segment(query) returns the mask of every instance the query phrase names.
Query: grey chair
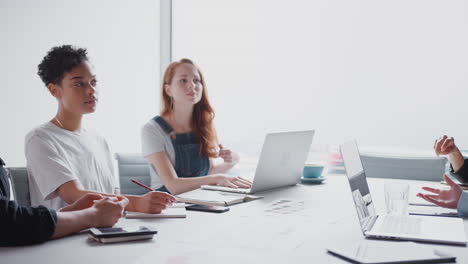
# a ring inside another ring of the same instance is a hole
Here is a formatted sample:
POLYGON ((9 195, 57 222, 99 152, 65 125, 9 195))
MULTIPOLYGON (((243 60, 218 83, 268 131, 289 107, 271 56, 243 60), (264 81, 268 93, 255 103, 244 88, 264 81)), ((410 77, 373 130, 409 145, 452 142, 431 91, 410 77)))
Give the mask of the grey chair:
POLYGON ((367 177, 382 178, 405 179, 414 180, 437 181, 441 181, 446 168, 447 159, 444 157, 398 157, 384 156, 365 154, 361 154, 361 158, 364 166, 367 177))
POLYGON ((7 170, 11 181, 13 192, 14 197, 18 204, 24 206, 30 206, 31 204, 30 194, 29 190, 29 186, 28 173, 26 167, 8 167, 7 170))
POLYGON ((140 195, 144 194, 149 191, 137 185, 130 181, 132 178, 148 186, 151 184, 150 173, 149 168, 150 170, 149 164, 145 158, 141 154, 129 153, 115 153, 116 160, 117 158, 119 175, 120 189, 121 194, 127 194, 140 195))

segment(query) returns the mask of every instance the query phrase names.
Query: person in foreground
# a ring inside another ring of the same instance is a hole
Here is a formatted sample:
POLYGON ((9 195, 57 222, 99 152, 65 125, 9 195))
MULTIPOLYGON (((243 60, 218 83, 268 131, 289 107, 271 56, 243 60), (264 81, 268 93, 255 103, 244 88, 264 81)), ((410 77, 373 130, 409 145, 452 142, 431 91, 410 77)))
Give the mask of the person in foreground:
MULTIPOLYGON (((82 127, 83 115, 95 112, 98 101, 97 77, 93 67, 88 58, 86 49, 78 48, 68 45, 51 48, 38 67, 38 74, 52 96, 57 100, 58 110, 55 116, 49 121, 35 128, 26 136, 25 148, 32 206, 43 205, 56 210, 77 201, 86 194, 92 193, 104 196, 112 196, 116 185, 110 151, 106 140, 97 134, 82 127)), ((125 195, 129 201, 126 210, 148 213, 159 213, 169 205, 176 201, 174 197, 166 193, 153 191, 141 196, 133 195, 125 195)))
POLYGON ((47 240, 61 237, 93 227, 109 227, 114 225, 120 218, 128 201, 125 197, 107 197, 97 194, 86 194, 72 204, 63 208, 58 211, 41 206, 34 207, 20 206, 14 201, 10 201, 10 187, 3 161, 0 158, 0 246, 16 246, 33 244, 43 242, 47 240))
POLYGON ((239 160, 239 155, 219 144, 213 122, 214 112, 208 98, 206 84, 202 74, 198 67, 189 59, 182 60, 171 63, 166 70, 163 78, 162 95, 163 108, 161 112, 161 116, 157 116, 149 121, 142 129, 142 152, 152 166, 151 173, 152 182, 151 186, 158 190, 178 194, 199 188, 202 185, 218 185, 236 188, 251 188, 251 182, 240 177, 230 177, 222 174, 229 171, 239 160), (219 157, 223 159, 223 163, 215 164, 214 159, 219 157))
MULTIPOLYGON (((444 179, 450 188, 446 190, 424 187, 422 189, 432 193, 433 194, 427 194, 419 193, 416 195, 427 201, 442 207, 448 208, 457 209, 460 216, 468 216, 468 191, 463 191, 459 185, 452 180, 448 175, 444 175, 444 179)), ((464 178, 468 178, 468 166, 466 160, 461 153, 457 146, 456 146, 453 138, 444 135, 435 141, 434 148, 437 155, 448 155, 451 163, 452 172, 464 178)))

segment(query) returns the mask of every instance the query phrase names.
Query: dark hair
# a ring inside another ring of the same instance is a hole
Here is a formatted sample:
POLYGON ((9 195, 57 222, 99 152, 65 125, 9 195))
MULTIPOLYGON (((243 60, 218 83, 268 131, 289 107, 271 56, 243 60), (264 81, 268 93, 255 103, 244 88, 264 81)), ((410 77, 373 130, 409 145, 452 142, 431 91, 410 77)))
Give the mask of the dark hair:
POLYGON ((60 84, 65 74, 70 71, 75 67, 88 60, 87 54, 87 50, 82 48, 77 48, 71 45, 65 45, 61 46, 53 47, 47 54, 42 61, 38 66, 38 74, 46 86, 51 83, 56 84, 60 84))

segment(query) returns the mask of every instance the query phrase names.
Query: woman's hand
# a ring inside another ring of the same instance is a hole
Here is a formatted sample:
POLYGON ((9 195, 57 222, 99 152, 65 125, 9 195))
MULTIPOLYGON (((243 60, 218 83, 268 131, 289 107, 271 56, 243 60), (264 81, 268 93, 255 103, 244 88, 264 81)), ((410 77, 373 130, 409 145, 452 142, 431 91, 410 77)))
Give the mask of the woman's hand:
POLYGON ((224 145, 219 144, 219 147, 220 149, 217 156, 223 159, 225 163, 237 164, 239 161, 239 155, 229 149, 226 149, 222 146, 224 145))
POLYGON ((450 160, 452 167, 455 172, 459 171, 463 166, 464 164, 464 158, 462 154, 456 145, 455 144, 454 139, 455 138, 444 135, 443 136, 437 139, 434 144, 434 149, 437 156, 442 155, 447 155, 450 160))
POLYGON ((444 178, 446 182, 451 188, 447 190, 436 189, 428 187, 423 187, 422 189, 430 192, 434 194, 426 194, 418 193, 417 196, 422 198, 427 201, 435 204, 442 207, 456 209, 462 192, 462 190, 460 186, 454 182, 445 174, 444 178))
POLYGON ((458 151, 458 149, 456 145, 455 146, 454 138, 446 135, 444 135, 435 140, 434 147, 435 152, 437 156, 442 155, 448 155, 454 152, 458 151))
POLYGON ((172 203, 176 202, 176 198, 168 193, 162 192, 153 191, 145 194, 146 195, 139 196, 133 199, 134 207, 136 211, 146 213, 160 214, 166 207, 172 205, 172 203))
POLYGON ((216 185, 223 186, 233 188, 251 188, 252 184, 251 182, 243 178, 239 177, 230 177, 223 175, 215 175, 213 176, 214 180, 214 184, 212 185, 216 185))

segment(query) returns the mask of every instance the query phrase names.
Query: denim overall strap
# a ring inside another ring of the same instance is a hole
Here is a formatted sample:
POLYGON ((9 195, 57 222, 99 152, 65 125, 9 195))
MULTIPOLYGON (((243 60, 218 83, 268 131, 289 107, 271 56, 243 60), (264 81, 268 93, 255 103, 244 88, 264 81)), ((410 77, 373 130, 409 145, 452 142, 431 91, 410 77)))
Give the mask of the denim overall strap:
POLYGON ((172 128, 163 118, 159 116, 156 116, 152 119, 157 123, 158 123, 161 128, 171 137, 175 134, 174 130, 172 128))
MULTIPOLYGON (((158 123, 163 130, 170 136, 175 152, 175 165, 174 167, 178 177, 183 178, 204 176, 208 174, 210 165, 209 162, 209 158, 200 154, 200 145, 196 141, 196 136, 192 133, 176 134, 172 127, 160 116, 156 116, 153 120, 158 123)), ((157 191, 163 191, 168 192, 164 185, 157 191)))

